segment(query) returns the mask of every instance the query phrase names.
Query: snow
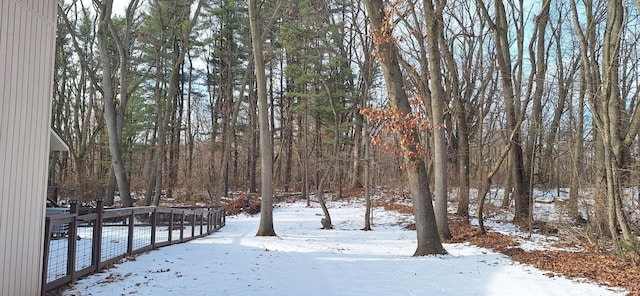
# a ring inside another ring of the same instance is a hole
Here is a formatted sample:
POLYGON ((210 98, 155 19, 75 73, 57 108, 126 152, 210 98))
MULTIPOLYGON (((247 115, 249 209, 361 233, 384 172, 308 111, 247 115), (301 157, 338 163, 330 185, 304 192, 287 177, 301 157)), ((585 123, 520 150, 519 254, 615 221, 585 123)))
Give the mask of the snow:
POLYGON ((225 227, 210 236, 185 243, 162 248, 117 265, 106 271, 81 280, 62 294, 68 296, 109 295, 255 295, 508 295, 619 295, 623 292, 589 283, 573 281, 560 276, 548 277, 543 274, 548 272, 514 262, 503 255, 467 244, 444 244, 449 255, 418 257, 411 257, 416 245, 415 232, 402 227, 413 217, 395 212, 386 212, 380 208, 374 208, 373 231, 361 231, 364 221, 364 208, 361 202, 329 202, 330 211, 335 230, 320 230, 321 209, 316 206, 308 208, 301 202, 280 204, 274 210, 274 225, 278 237, 255 237, 260 216, 239 215, 227 217, 225 227))
MULTIPOLYGON (((127 253, 128 237, 128 226, 115 226, 111 225, 108 227, 104 227, 101 235, 102 239, 101 260, 103 262, 127 253)), ((67 272, 67 247, 68 243, 67 239, 50 240, 49 253, 48 270, 46 279, 47 283, 54 281, 65 276, 67 272)), ((79 227, 77 235, 82 239, 76 241, 76 270, 81 270, 92 265, 92 261, 93 227, 79 227)), ((151 227, 138 226, 134 228, 133 251, 148 246, 151 239, 151 227)), ((157 229, 155 241, 159 243, 168 241, 170 232, 166 229, 157 229)), ((199 236, 201 229, 197 226, 187 226, 184 227, 183 233, 188 237, 192 232, 199 236)), ((180 230, 172 230, 172 238, 180 238, 180 230)))

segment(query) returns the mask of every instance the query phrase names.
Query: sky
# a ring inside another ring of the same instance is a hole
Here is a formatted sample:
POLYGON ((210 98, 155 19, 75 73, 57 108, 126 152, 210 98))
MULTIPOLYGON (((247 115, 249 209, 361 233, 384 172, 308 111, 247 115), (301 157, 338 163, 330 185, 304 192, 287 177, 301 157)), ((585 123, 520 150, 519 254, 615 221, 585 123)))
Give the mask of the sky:
POLYGON ((307 209, 304 202, 278 204, 274 210, 274 224, 277 237, 255 237, 260 216, 241 215, 228 217, 226 227, 207 237, 155 250, 123 262, 106 271, 78 281, 74 286, 62 294, 67 296, 108 295, 306 295, 520 295, 624 295, 619 291, 589 283, 567 279, 561 276, 547 277, 546 272, 527 265, 516 263, 503 255, 467 244, 444 244, 449 255, 418 257, 411 257, 416 245, 415 232, 407 230, 402 226, 412 222, 412 216, 375 208, 373 214, 373 231, 362 231, 364 210, 363 202, 358 200, 328 202, 335 230, 321 230, 322 211, 316 203, 307 209))

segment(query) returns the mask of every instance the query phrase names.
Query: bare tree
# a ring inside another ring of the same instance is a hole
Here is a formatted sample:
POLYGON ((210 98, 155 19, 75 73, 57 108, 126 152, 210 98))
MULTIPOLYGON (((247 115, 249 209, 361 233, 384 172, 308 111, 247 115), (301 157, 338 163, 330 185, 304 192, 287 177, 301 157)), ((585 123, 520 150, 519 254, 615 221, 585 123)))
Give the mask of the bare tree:
POLYGON ((588 97, 587 101, 595 126, 595 148, 597 172, 600 177, 598 181, 601 194, 596 194, 595 217, 595 226, 599 231, 617 240, 619 228, 625 240, 630 240, 631 234, 628 223, 622 210, 621 187, 621 173, 628 164, 628 149, 635 138, 640 128, 640 113, 635 105, 631 104, 632 110, 626 110, 621 103, 623 99, 620 88, 620 66, 621 48, 625 16, 623 2, 615 0, 606 1, 605 27, 602 42, 602 70, 598 67, 597 52, 598 44, 596 26, 599 20, 596 16, 601 12, 595 11, 592 1, 587 0, 584 4, 584 12, 579 11, 575 1, 570 1, 574 26, 581 48, 581 63, 583 74, 581 83, 588 97), (585 16, 585 26, 581 25, 581 14, 585 16))
MULTIPOLYGON (((121 36, 114 25, 112 20, 109 21, 109 30, 117 48, 119 60, 119 93, 120 99, 118 103, 116 123, 119 145, 123 148, 123 131, 128 103, 132 95, 149 73, 149 69, 142 75, 133 81, 131 71, 131 48, 133 41, 133 31, 136 20, 136 11, 141 5, 140 0, 131 0, 125 12, 125 22, 123 31, 121 36)), ((106 204, 112 205, 114 201, 114 192, 116 180, 114 167, 112 166, 106 193, 106 204)))
MULTIPOLYGON (((417 128, 413 127, 406 129, 401 129, 400 133, 405 139, 400 145, 405 162, 413 204, 418 243, 414 256, 420 256, 446 253, 439 236, 430 193, 426 168, 422 156, 417 152, 416 143, 409 143, 406 139, 419 139, 419 134, 417 128)), ((398 50, 392 32, 392 24, 381 0, 364 0, 367 10, 374 39, 380 59, 383 74, 391 106, 403 116, 412 113, 403 81, 403 76, 398 59, 398 50)))
MULTIPOLYGON (((524 163, 524 158, 521 138, 519 130, 515 130, 518 115, 522 112, 519 102, 519 98, 516 94, 516 89, 513 78, 511 53, 509 39, 509 26, 505 9, 504 4, 502 0, 496 0, 494 3, 494 13, 495 21, 491 16, 485 5, 484 1, 477 1, 487 22, 494 35, 496 46, 495 45, 497 63, 502 85, 502 93, 506 110, 506 128, 510 131, 515 131, 510 145, 514 145, 509 149, 511 170, 515 192, 515 210, 514 221, 528 221, 529 217, 530 196, 529 181, 524 163)), ((521 47, 519 50, 519 57, 522 53, 521 47)))
POLYGON ((444 121, 445 95, 442 82, 441 69, 441 56, 439 42, 442 37, 443 9, 444 5, 443 1, 423 0, 425 15, 430 17, 425 17, 426 22, 429 65, 429 72, 431 92, 431 105, 433 120, 434 151, 433 154, 434 161, 435 197, 435 209, 436 221, 441 239, 446 240, 451 237, 448 225, 447 210, 448 206, 447 167, 447 145, 445 136, 444 121))
POLYGON ((620 88, 619 89, 620 51, 624 18, 624 9, 623 2, 619 0, 608 0, 606 11, 606 26, 603 38, 602 86, 600 99, 592 102, 591 107, 603 146, 603 154, 607 202, 607 216, 609 224, 609 232, 614 239, 617 237, 617 229, 620 228, 625 240, 631 240, 631 233, 625 216, 622 210, 622 201, 620 193, 620 171, 626 164, 625 157, 626 149, 638 132, 640 121, 640 114, 636 113, 629 127, 626 131, 620 126, 622 122, 622 112, 620 88))
POLYGON ((105 118, 112 164, 113 169, 118 186, 121 200, 124 207, 129 207, 133 206, 133 202, 130 193, 129 181, 122 156, 122 149, 118 131, 116 107, 112 74, 112 69, 108 46, 109 42, 109 25, 111 21, 111 17, 113 2, 112 0, 105 0, 101 2, 98 0, 93 1, 99 8, 99 16, 97 34, 97 38, 100 54, 103 73, 102 74, 102 84, 105 113, 105 118))
POLYGON ((258 102, 258 109, 260 133, 261 171, 261 206, 260 225, 256 235, 259 236, 276 236, 273 224, 273 201, 272 184, 273 180, 272 171, 273 163, 272 154, 273 154, 268 112, 265 70, 265 63, 263 53, 263 43, 262 34, 259 29, 260 25, 256 2, 255 0, 249 0, 248 5, 250 28, 256 75, 258 102))

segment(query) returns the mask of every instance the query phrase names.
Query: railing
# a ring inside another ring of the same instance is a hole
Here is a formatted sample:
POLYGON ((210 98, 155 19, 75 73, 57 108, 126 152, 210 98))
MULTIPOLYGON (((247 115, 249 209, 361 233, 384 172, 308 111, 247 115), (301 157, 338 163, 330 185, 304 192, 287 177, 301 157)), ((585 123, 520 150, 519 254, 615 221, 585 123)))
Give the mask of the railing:
POLYGON ((211 234, 224 226, 226 221, 224 208, 184 208, 138 207, 105 210, 102 199, 97 199, 97 207, 88 214, 79 215, 78 201, 72 201, 70 213, 47 216, 45 221, 45 240, 43 262, 43 278, 42 295, 46 293, 74 281, 79 278, 96 272, 127 257, 160 247, 184 242, 211 234))

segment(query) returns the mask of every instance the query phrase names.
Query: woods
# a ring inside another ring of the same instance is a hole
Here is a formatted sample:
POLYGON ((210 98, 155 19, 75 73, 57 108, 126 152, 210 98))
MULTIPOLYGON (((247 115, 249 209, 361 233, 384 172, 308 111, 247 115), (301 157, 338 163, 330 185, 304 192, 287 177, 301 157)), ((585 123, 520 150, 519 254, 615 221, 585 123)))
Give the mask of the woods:
POLYGON ((69 153, 51 153, 49 186, 59 186, 61 194, 88 201, 103 195, 109 203, 125 207, 168 203, 222 205, 241 193, 261 196, 263 218, 257 235, 275 235, 277 228, 270 214, 274 198, 287 194, 322 203, 324 208, 323 228, 331 228, 330 210, 323 205, 325 194, 340 200, 348 190, 374 187, 399 189, 398 195, 410 194, 418 233, 417 255, 445 253, 440 242, 450 238, 447 214, 453 204, 459 216, 482 224, 483 202, 491 188, 504 188, 503 208, 513 214, 513 221, 522 226, 532 225, 535 190, 569 192, 567 225, 584 227, 585 241, 607 238, 624 242, 637 241, 640 196, 638 166, 640 118, 640 40, 638 3, 616 0, 475 1, 409 0, 323 1, 152 0, 96 0, 90 1, 59 1, 52 125, 69 144, 69 153))

